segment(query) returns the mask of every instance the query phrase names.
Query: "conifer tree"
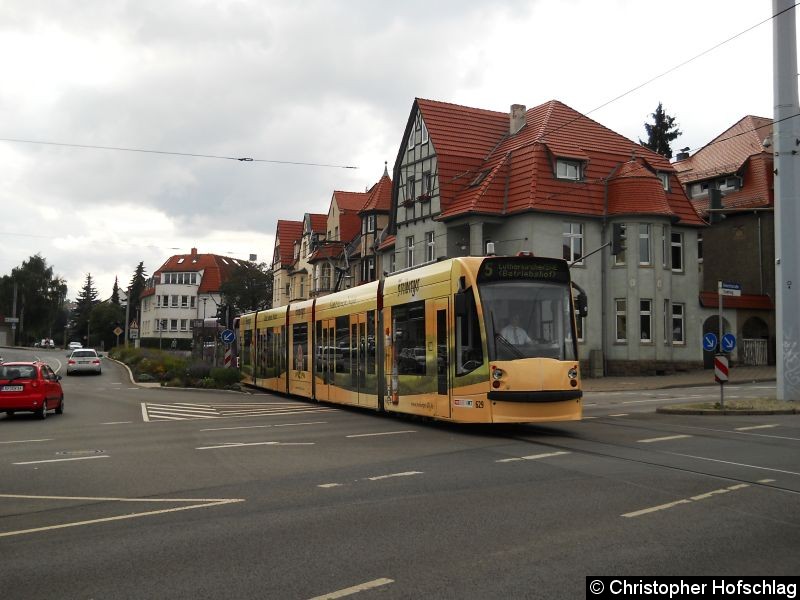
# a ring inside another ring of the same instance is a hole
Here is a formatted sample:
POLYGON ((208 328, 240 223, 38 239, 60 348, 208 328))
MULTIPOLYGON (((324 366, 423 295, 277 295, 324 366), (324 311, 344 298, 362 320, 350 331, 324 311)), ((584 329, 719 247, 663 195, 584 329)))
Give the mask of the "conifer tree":
POLYGON ((78 295, 76 308, 73 314, 72 334, 73 338, 77 337, 86 342, 86 344, 90 344, 89 336, 90 318, 91 312, 93 307, 97 302, 98 293, 94 286, 92 276, 88 273, 83 287, 78 295))
POLYGON ((112 295, 110 300, 112 304, 119 306, 120 304, 119 292, 118 281, 118 277, 115 276, 115 281, 113 286, 112 295))
POLYGON ((675 122, 675 117, 668 115, 664 110, 660 101, 656 110, 652 115, 653 123, 646 123, 644 124, 648 137, 647 143, 639 140, 640 144, 670 159, 673 155, 670 143, 682 134, 675 122))
POLYGON ((129 314, 131 319, 135 319, 139 313, 140 303, 140 296, 145 289, 147 276, 142 262, 140 262, 136 268, 130 283, 129 290, 128 305, 129 303, 129 314))

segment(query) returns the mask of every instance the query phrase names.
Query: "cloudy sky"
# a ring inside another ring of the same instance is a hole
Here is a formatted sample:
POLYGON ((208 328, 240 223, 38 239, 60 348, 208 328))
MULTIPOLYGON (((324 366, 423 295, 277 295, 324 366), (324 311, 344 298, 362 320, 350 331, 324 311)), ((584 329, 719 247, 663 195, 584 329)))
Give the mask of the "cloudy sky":
POLYGON ((555 98, 633 140, 645 137, 644 126, 660 100, 684 132, 672 147, 698 149, 745 115, 773 116, 771 1, 765 0, 566 0, 492 1, 458 0, 387 2, 379 0, 274 1, 270 0, 2 0, 0 10, 0 276, 38 252, 67 281, 73 299, 90 272, 102 297, 109 297, 116 275, 125 288, 140 260, 151 275, 170 255, 197 250, 242 258, 257 253, 259 261, 271 261, 277 219, 301 219, 305 212, 327 212, 333 190, 363 191, 382 176, 385 160, 392 166, 415 96, 500 111, 517 102, 529 108, 555 98))

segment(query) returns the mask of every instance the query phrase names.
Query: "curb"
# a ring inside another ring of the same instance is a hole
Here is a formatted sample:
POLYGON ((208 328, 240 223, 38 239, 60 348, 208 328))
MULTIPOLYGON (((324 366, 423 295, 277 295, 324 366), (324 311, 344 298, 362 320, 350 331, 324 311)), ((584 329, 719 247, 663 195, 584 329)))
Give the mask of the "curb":
POLYGON ((800 414, 800 409, 755 410, 743 409, 685 409, 665 407, 657 407, 656 413, 667 414, 701 415, 783 415, 800 414))
MULTIPOLYGON (((706 387, 717 386, 720 384, 713 382, 707 382, 700 383, 694 382, 685 382, 681 383, 672 383, 647 387, 631 388, 616 387, 605 389, 588 389, 584 385, 583 389, 583 393, 608 392, 653 391, 651 390, 670 389, 692 387, 706 387)), ((733 381, 728 381, 728 384, 735 385, 758 383, 774 382, 777 380, 771 376, 766 378, 761 378, 745 379, 733 381)))
POLYGON ((194 388, 190 387, 174 387, 164 386, 156 382, 136 382, 133 375, 128 365, 111 357, 106 354, 106 358, 125 368, 128 374, 131 384, 147 389, 161 389, 173 391, 190 391, 213 392, 221 392, 252 395, 251 393, 246 391, 242 391, 218 389, 194 388))

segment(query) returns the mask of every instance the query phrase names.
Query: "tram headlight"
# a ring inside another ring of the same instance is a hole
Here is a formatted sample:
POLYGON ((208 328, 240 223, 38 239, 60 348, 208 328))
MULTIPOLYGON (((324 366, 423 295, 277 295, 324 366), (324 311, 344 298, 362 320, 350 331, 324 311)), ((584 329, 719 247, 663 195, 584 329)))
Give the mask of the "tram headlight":
POLYGON ((575 380, 577 378, 578 374, 577 368, 574 367, 569 370, 567 374, 569 379, 571 380, 575 380))
POLYGON ((492 373, 492 376, 494 380, 500 380, 504 375, 504 371, 498 368, 495 368, 492 373))

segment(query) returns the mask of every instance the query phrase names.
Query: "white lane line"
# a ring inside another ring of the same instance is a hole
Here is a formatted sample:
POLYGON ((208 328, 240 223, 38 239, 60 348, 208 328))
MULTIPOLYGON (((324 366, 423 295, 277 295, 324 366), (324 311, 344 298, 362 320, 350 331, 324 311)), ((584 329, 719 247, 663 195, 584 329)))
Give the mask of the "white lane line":
POLYGON ((310 600, 333 600, 364 591, 389 584, 394 582, 393 580, 385 578, 381 578, 368 582, 364 583, 344 589, 311 598, 310 600))
MULTIPOLYGON (((152 516, 174 512, 218 506, 234 503, 244 502, 244 499, 223 499, 208 501, 201 500, 151 499, 91 498, 64 498, 62 499, 105 500, 127 502, 195 502, 199 501, 204 503, 167 509, 128 514, 111 517, 67 523, 23 530, 4 532, 0 532, 0 537, 7 537, 60 529, 121 520, 152 516)), ((58 497, 28 496, 28 498, 61 499, 58 497)), ((10 496, 2 495, 2 497, 24 497, 22 496, 10 496)))
POLYGON ((54 459, 34 461, 18 462, 11 464, 18 465, 27 465, 34 464, 51 463, 73 461, 81 460, 100 459, 110 458, 110 455, 101 455, 99 456, 94 456, 78 457, 59 459, 54 459))
POLYGON ((397 477, 403 477, 417 475, 424 472, 412 471, 410 472, 404 472, 366 478, 367 480, 371 481, 375 481, 380 480, 397 477))
POLYGON ((533 460, 569 454, 569 452, 563 451, 548 453, 511 458, 497 460, 496 462, 501 463, 520 461, 527 460, 533 460))
POLYGON ((403 430, 401 431, 396 431, 375 433, 347 435, 346 438, 350 438, 369 437, 376 436, 393 435, 411 433, 415 433, 418 431, 410 430, 403 430))
POLYGON ((200 430, 201 432, 216 431, 233 430, 252 429, 261 428, 284 427, 321 424, 327 424, 327 422, 304 422, 300 423, 293 423, 269 425, 247 426, 212 428, 205 428, 200 430))
POLYGON ((109 422, 101 423, 101 425, 112 425, 125 424, 129 424, 133 422, 131 421, 119 421, 117 422, 109 422))
POLYGON ((777 424, 767 424, 765 425, 751 426, 747 427, 743 427, 735 428, 735 431, 744 431, 760 429, 774 428, 780 426, 777 424))
POLYGON ((617 414, 612 414, 606 415, 609 417, 618 417, 629 416, 629 414, 627 413, 621 413, 617 414))
POLYGON ((48 441, 52 441, 52 438, 47 438, 45 439, 40 439, 20 440, 2 441, 0 444, 5 444, 26 443, 31 443, 48 441))
POLYGON ((679 435, 669 436, 653 438, 638 440, 639 443, 649 443, 679 439, 689 438, 693 436, 690 435, 681 434, 679 435))
POLYGON ((715 462, 757 469, 787 474, 800 476, 800 473, 786 470, 771 468, 728 461, 697 456, 678 453, 668 453, 673 455, 715 462))
POLYGON ((337 483, 329 483, 327 484, 320 484, 316 487, 325 488, 341 487, 343 484, 337 483))
POLYGON ((738 484, 730 487, 715 490, 688 498, 679 500, 669 503, 632 512, 623 514, 620 516, 627 518, 637 517, 643 515, 667 509, 679 505, 704 500, 715 496, 750 487, 750 484, 738 484))
POLYGON ((149 422, 149 417, 147 412, 146 403, 141 403, 141 407, 142 417, 144 422, 149 422))
POLYGON ((197 447, 196 450, 220 449, 253 446, 273 445, 288 446, 300 446, 315 445, 315 443, 304 443, 282 442, 271 441, 267 442, 237 443, 227 443, 218 445, 201 447, 197 447))

